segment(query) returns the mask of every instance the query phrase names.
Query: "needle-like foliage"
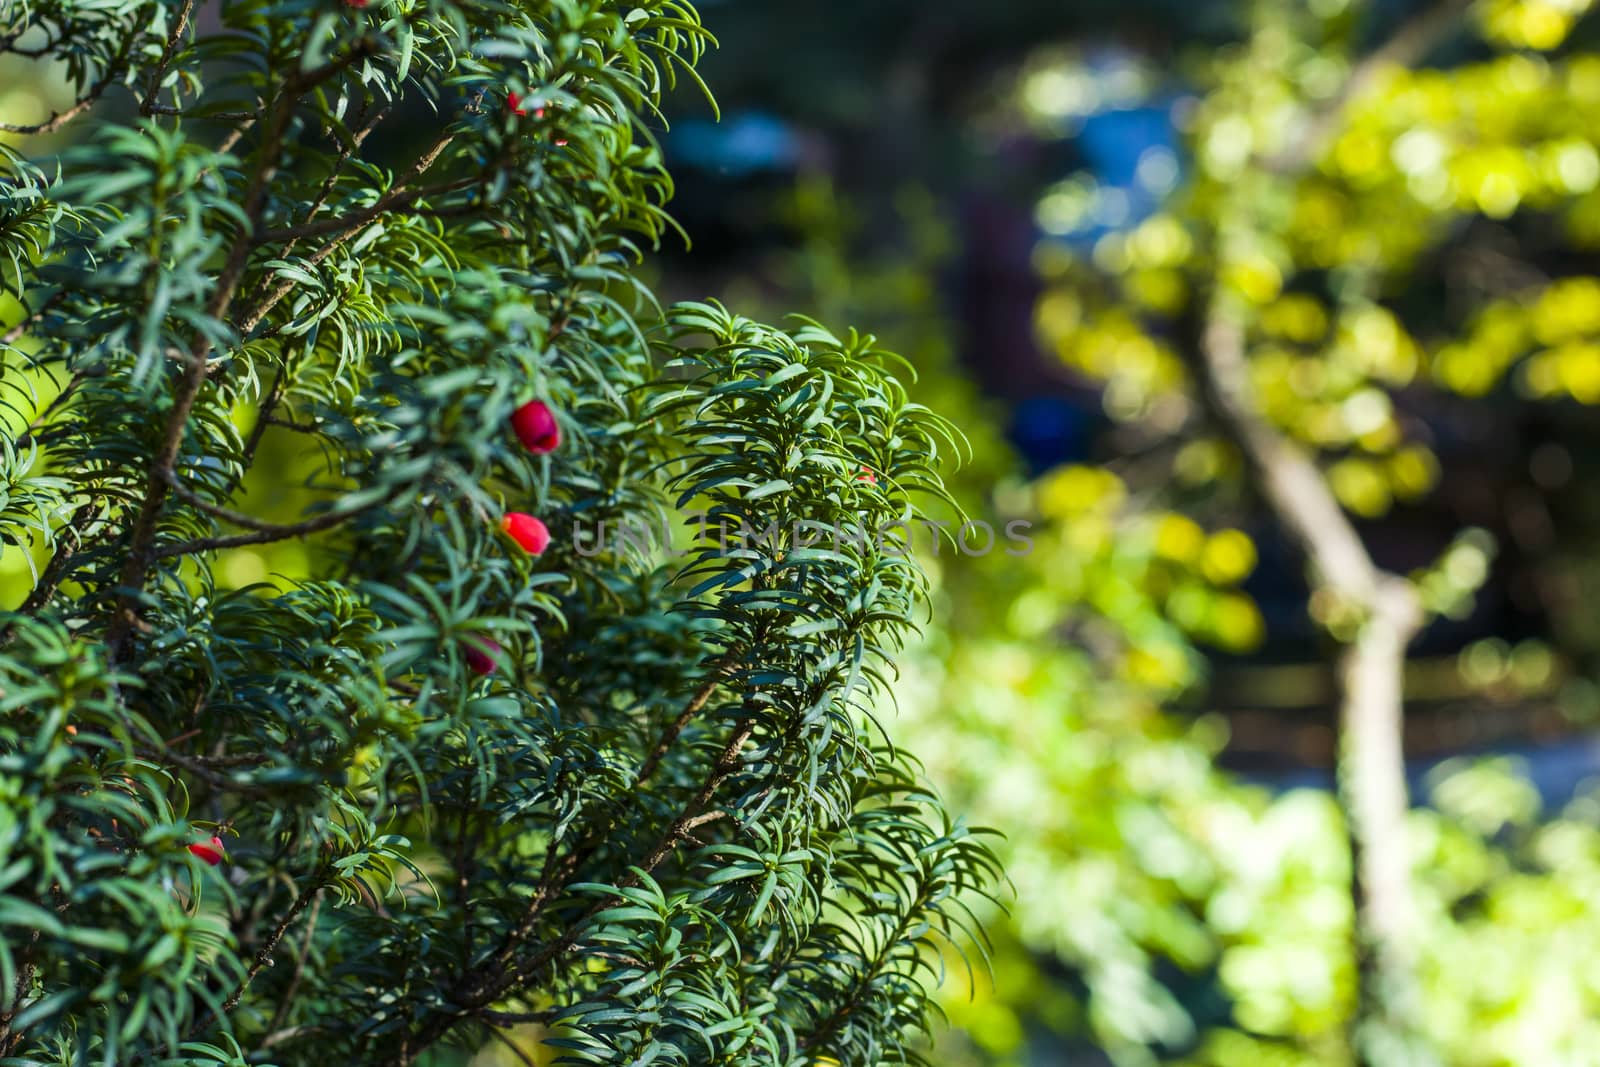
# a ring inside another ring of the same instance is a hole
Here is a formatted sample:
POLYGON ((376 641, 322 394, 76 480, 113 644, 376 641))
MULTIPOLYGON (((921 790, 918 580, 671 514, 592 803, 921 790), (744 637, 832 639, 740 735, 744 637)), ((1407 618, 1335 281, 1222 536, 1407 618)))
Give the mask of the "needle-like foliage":
POLYGON ((683 3, 593 0, 8 0, 0 8, 0 50, 64 70, 80 101, 41 122, 9 121, 13 147, 0 147, 0 290, 4 304, 0 540, 36 557, 38 576, 0 638, 0 1062, 80 1064, 445 1062, 500 1037, 542 1062, 784 1065, 913 1062, 931 977, 977 938, 958 897, 992 883, 994 862, 979 838, 949 819, 865 713, 919 609, 924 578, 884 527, 911 519, 958 434, 912 402, 872 340, 801 322, 786 333, 702 304, 660 310, 634 272, 640 253, 664 233, 670 184, 652 134, 661 97, 710 41, 683 3), (306 542, 307 571, 240 587, 218 577, 230 551, 306 542), (296 516, 263 513, 260 458, 290 455, 296 516), (700 510, 671 551, 619 537, 700 510), (549 425, 530 438, 512 418, 530 402, 549 425))

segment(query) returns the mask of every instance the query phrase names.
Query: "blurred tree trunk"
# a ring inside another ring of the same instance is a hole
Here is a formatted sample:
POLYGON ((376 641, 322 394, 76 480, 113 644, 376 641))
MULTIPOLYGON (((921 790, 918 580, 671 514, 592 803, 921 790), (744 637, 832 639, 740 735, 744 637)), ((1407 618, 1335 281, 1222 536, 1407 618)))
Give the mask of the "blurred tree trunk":
MULTIPOLYGON (((1278 526, 1298 545, 1308 562, 1313 596, 1328 600, 1329 610, 1318 613, 1332 638, 1342 646, 1338 659, 1339 706, 1338 795, 1349 838, 1358 995, 1349 1035, 1358 1067, 1435 1067, 1439 1062, 1420 1026, 1420 992, 1416 972, 1416 914, 1411 884, 1411 857, 1405 833, 1409 806, 1403 747, 1403 685, 1407 648, 1424 621, 1418 591, 1405 579, 1376 565, 1310 453, 1264 418, 1250 386, 1244 309, 1216 289, 1194 297, 1186 343, 1199 392, 1210 413, 1245 455, 1258 490, 1278 526)), ((1468 0, 1438 0, 1414 10, 1383 43, 1353 64, 1339 92, 1306 117, 1279 156, 1257 162, 1265 173, 1290 182, 1314 165, 1335 138, 1347 108, 1389 67, 1415 65, 1459 29, 1468 0)), ((1248 183, 1234 184, 1232 222, 1249 226, 1248 183)), ((1221 276, 1226 242, 1220 241, 1213 276, 1221 276)))
POLYGON ((1420 1006, 1415 976, 1415 922, 1411 885, 1411 859, 1405 832, 1408 802, 1403 749, 1403 678, 1407 647, 1422 618, 1415 591, 1406 580, 1383 574, 1369 601, 1361 606, 1363 617, 1355 637, 1342 651, 1340 667, 1339 797, 1350 830, 1353 898, 1357 909, 1360 993, 1355 1040, 1359 1062, 1377 1067, 1404 1067, 1431 1062, 1417 1028, 1420 1006))
POLYGON ((1279 527, 1304 551, 1314 592, 1335 604, 1334 615, 1350 623, 1328 631, 1341 644, 1338 793, 1349 836, 1359 990, 1351 1040, 1356 1062, 1364 1067, 1417 1067, 1435 1062, 1419 1029, 1414 952, 1415 921, 1405 829, 1409 804, 1403 753, 1403 679, 1407 646, 1422 624, 1417 592, 1407 580, 1377 567, 1311 455, 1263 418, 1251 389, 1245 339, 1239 312, 1223 296, 1213 296, 1198 310, 1189 339, 1197 385, 1212 416, 1243 453, 1255 477, 1255 485, 1279 527))

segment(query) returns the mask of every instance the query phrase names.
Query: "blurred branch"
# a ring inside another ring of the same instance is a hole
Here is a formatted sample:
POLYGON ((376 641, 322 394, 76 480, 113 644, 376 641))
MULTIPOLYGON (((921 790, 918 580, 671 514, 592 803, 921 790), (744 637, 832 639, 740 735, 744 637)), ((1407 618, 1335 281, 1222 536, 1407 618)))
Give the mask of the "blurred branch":
POLYGON ((93 106, 114 81, 126 70, 126 54, 135 36, 131 34, 122 53, 111 64, 100 79, 91 86, 84 96, 65 111, 53 112, 49 119, 34 125, 18 125, 0 122, 0 131, 22 135, 36 135, 52 133, 93 106))
POLYGON ((1411 67, 1423 59, 1457 27, 1459 18, 1470 4, 1470 0, 1437 0, 1402 24, 1387 41, 1355 63, 1339 90, 1320 108, 1312 113, 1300 132, 1282 152, 1266 161, 1266 169, 1291 176, 1313 164, 1328 147, 1351 104, 1369 89, 1384 71, 1393 67, 1411 67))
POLYGON ((538 1067, 537 1063, 519 1046, 497 1028, 486 1024, 485 1029, 499 1042, 511 1051, 521 1063, 529 1067, 538 1067))
MULTIPOLYGON (((1346 637, 1339 659, 1340 685, 1338 791, 1350 837, 1360 996, 1351 1043, 1357 1064, 1367 1067, 1387 1055, 1374 1055, 1373 1038, 1417 1053, 1416 1063, 1431 1062, 1416 1020, 1410 856, 1404 831, 1409 804, 1403 751, 1404 669, 1407 648, 1424 623, 1419 594, 1407 579, 1379 568, 1333 492, 1312 454, 1264 417, 1251 386, 1245 317, 1213 288, 1208 295, 1196 294, 1187 340, 1199 392, 1210 413, 1244 454, 1274 520, 1304 553, 1316 587, 1329 593, 1358 620, 1354 638, 1346 637)), ((1407 20, 1385 43, 1356 63, 1340 89, 1277 157, 1261 162, 1266 169, 1293 178, 1315 164, 1335 137, 1352 102, 1364 95, 1386 69, 1417 64, 1457 27, 1467 0, 1440 0, 1407 20)))
POLYGON ((1213 298, 1194 350, 1199 355, 1198 381, 1204 402, 1259 475, 1259 486, 1273 513, 1302 550, 1321 583, 1355 605, 1370 601, 1380 583, 1379 573, 1358 534, 1345 515, 1310 454, 1271 425, 1258 411, 1250 380, 1243 326, 1213 298))
POLYGON ((40 306, 21 321, 8 329, 0 340, 0 344, 9 345, 18 340, 52 308, 63 300, 65 296, 65 290, 58 290, 45 300, 40 306))
MULTIPOLYGON (((1412 583, 1377 566, 1310 453, 1267 421, 1259 408, 1250 379, 1245 329, 1239 311, 1214 292, 1191 324, 1190 350, 1199 392, 1212 415, 1245 456, 1274 520, 1306 556, 1315 587, 1331 593, 1360 620, 1353 640, 1347 639, 1340 657, 1339 792, 1351 842, 1353 899, 1357 918, 1359 989, 1358 1030, 1374 1023, 1387 1038, 1408 1044, 1416 1040, 1412 940, 1413 914, 1409 851, 1403 831, 1409 806, 1403 754, 1403 678, 1406 649, 1422 624, 1421 603, 1412 583)), ((1361 1032, 1353 1042, 1359 1067, 1375 1064, 1362 1046, 1367 1035, 1361 1032)))

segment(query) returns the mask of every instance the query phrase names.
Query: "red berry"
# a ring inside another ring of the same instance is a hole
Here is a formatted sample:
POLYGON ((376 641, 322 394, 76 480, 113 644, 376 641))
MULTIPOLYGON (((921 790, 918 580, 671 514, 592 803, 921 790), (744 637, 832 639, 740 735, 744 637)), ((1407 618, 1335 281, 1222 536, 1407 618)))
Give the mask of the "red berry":
POLYGON ((509 512, 502 517, 501 528, 508 535, 527 553, 537 556, 545 551, 551 540, 551 536, 545 524, 537 517, 522 512, 509 512))
POLYGON ((560 428, 550 407, 542 400, 532 400, 518 407, 511 417, 512 428, 524 447, 535 454, 547 454, 555 450, 561 443, 560 428))
POLYGON ((866 466, 862 464, 859 468, 860 472, 857 477, 857 480, 877 484, 877 476, 866 466))
POLYGON ((463 639, 465 660, 470 670, 477 674, 486 676, 494 673, 497 665, 496 658, 502 651, 500 644, 491 637, 479 635, 463 639))
POLYGON ((225 850, 222 838, 213 835, 208 842, 199 842, 188 845, 186 850, 210 866, 216 866, 222 862, 225 856, 225 850))
POLYGON ((368 7, 370 0, 344 0, 346 6, 356 9, 364 9, 368 7))
POLYGON ((520 94, 513 91, 508 91, 506 104, 508 111, 517 116, 527 116, 527 111, 523 105, 524 99, 520 94))

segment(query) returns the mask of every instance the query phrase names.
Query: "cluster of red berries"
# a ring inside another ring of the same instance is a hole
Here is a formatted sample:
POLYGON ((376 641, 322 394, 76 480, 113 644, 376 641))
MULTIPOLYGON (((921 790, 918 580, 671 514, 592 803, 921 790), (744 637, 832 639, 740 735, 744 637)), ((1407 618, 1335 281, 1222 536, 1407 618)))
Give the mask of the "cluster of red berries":
MULTIPOLYGON (((528 99, 514 91, 508 91, 506 106, 509 113, 521 117, 527 117, 529 113, 526 105, 528 99)), ((542 118, 545 112, 543 106, 533 108, 533 117, 542 118)))
MULTIPOLYGON (((506 110, 509 114, 520 117, 526 117, 530 116, 529 99, 514 91, 508 91, 506 98, 506 110)), ((531 111, 531 116, 536 119, 544 118, 546 108, 541 105, 534 105, 531 111)), ((552 141, 558 147, 564 146, 568 143, 565 139, 557 138, 552 141)))
MULTIPOLYGON (((560 427, 549 405, 538 399, 523 404, 514 411, 510 420, 512 431, 525 449, 537 456, 554 452, 561 444, 560 427)), ((521 512, 508 512, 501 519, 500 527, 523 551, 535 556, 542 554, 551 543, 551 535, 545 523, 536 516, 521 512)), ((484 676, 493 673, 502 647, 493 638, 485 635, 475 635, 463 641, 465 662, 474 673, 484 676)))

